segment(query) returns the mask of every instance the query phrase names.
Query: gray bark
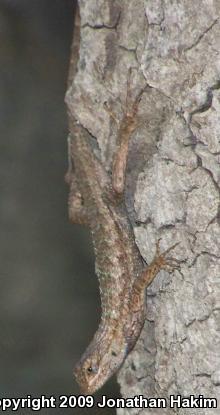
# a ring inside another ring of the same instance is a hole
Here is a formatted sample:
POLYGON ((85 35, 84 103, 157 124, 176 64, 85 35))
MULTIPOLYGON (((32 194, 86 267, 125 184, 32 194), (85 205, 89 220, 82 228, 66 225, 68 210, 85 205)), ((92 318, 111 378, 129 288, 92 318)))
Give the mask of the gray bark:
MULTIPOLYGON (((122 396, 131 397, 138 395, 169 398, 170 394, 190 395, 220 398, 220 236, 219 213, 220 157, 220 67, 219 50, 220 42, 220 1, 194 0, 139 0, 131 1, 81 0, 81 44, 78 71, 73 87, 69 88, 67 94, 73 100, 76 115, 84 127, 97 139, 103 161, 109 171, 117 142, 117 124, 111 120, 103 105, 106 100, 120 121, 122 117, 125 103, 128 68, 132 67, 132 93, 135 97, 145 83, 149 86, 141 101, 138 113, 139 125, 131 139, 126 184, 126 201, 133 223, 137 244, 144 259, 149 263, 154 255, 155 243, 158 238, 162 237, 162 247, 170 246, 174 241, 179 241, 178 258, 181 262, 181 270, 170 275, 166 272, 160 272, 147 293, 146 323, 137 345, 126 361, 118 376, 122 396)), ((220 409, 176 409, 119 409, 118 414, 177 414, 216 415, 220 409)))

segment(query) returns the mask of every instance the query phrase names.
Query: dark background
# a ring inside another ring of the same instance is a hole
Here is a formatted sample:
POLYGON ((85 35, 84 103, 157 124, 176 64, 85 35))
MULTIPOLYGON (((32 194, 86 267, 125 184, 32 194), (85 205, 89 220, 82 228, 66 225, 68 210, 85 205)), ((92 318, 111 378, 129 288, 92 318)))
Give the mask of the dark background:
MULTIPOLYGON (((63 178, 67 168, 67 120, 64 102, 70 48, 73 28, 74 0, 0 0, 0 190, 0 385, 0 397, 26 397, 29 393, 36 397, 42 394, 58 396, 79 393, 78 388, 73 378, 72 369, 75 363, 87 346, 97 327, 100 316, 100 307, 97 282, 94 273, 94 258, 88 231, 78 226, 69 224, 67 214, 67 200, 68 190, 63 178)), ((97 409, 71 410, 63 409, 42 410, 43 414, 54 413, 97 414, 97 409)), ((115 380, 112 380, 101 391, 111 397, 115 397, 120 394, 115 380)), ((116 410, 106 409, 101 413, 114 414, 116 410)), ((28 410, 20 410, 19 413, 34 413, 28 410)))

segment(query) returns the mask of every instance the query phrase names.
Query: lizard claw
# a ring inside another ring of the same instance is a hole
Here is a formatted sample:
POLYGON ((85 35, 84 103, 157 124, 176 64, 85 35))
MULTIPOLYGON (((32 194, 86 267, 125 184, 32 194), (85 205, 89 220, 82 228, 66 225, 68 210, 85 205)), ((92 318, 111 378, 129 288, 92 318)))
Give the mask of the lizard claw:
POLYGON ((180 269, 180 260, 178 260, 175 258, 171 257, 167 257, 167 254, 173 250, 174 250, 177 245, 179 245, 180 242, 178 242, 174 244, 163 252, 161 254, 160 248, 160 244, 161 238, 157 241, 156 246, 156 250, 155 261, 157 262, 161 269, 168 270, 166 271, 170 272, 175 269, 180 269))

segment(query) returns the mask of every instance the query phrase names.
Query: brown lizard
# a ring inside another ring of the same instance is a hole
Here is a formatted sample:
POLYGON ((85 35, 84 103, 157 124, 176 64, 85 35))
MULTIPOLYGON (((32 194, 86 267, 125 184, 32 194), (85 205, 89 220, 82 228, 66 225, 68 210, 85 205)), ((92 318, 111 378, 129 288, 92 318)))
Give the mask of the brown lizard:
POLYGON ((71 165, 67 177, 70 185, 69 208, 69 214, 71 222, 89 225, 91 231, 96 259, 95 269, 99 280, 102 309, 100 325, 90 344, 74 369, 74 374, 83 394, 92 394, 97 390, 120 368, 126 357, 137 341, 145 320, 145 288, 149 285, 160 270, 169 267, 175 267, 176 261, 167 257, 168 252, 175 248, 176 244, 163 253, 159 254, 159 243, 157 246, 155 258, 147 268, 143 266, 143 261, 136 245, 133 230, 128 217, 124 200, 118 194, 123 195, 125 173, 129 139, 136 126, 136 111, 144 89, 136 98, 130 112, 126 111, 119 129, 119 147, 113 163, 113 183, 99 159, 95 156, 91 138, 88 132, 76 121, 71 101, 67 96, 66 100, 69 111, 70 137, 70 156, 74 166, 74 174, 71 165))

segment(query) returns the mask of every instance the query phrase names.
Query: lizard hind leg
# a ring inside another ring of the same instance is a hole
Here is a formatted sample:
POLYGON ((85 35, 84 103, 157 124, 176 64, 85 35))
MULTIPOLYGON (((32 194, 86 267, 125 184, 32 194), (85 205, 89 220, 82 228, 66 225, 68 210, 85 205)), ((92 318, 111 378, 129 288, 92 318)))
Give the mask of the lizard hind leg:
POLYGON ((73 173, 71 176, 70 185, 70 189, 68 203, 68 208, 69 218, 72 223, 82 224, 87 225, 88 223, 87 216, 87 212, 85 207, 83 203, 83 199, 80 192, 78 188, 77 182, 75 177, 73 173))
POLYGON ((142 96, 146 90, 147 85, 145 85, 139 92, 133 100, 132 96, 131 81, 132 70, 131 66, 128 71, 127 80, 127 86, 125 102, 125 106, 122 119, 119 121, 117 117, 112 110, 111 110, 106 102, 104 104, 104 108, 108 113, 111 119, 115 121, 118 127, 118 131, 117 133, 118 137, 117 148, 113 159, 112 172, 112 186, 114 191, 117 195, 121 195, 123 193, 125 185, 125 177, 127 162, 128 155, 128 151, 130 139, 138 124, 137 120, 137 116, 138 108, 142 96))
MULTIPOLYGON (((112 186, 116 194, 122 194, 124 190, 125 184, 125 178, 128 155, 128 152, 130 139, 138 124, 137 116, 138 108, 141 98, 143 94, 146 90, 146 84, 139 92, 135 99, 132 99, 131 86, 131 78, 132 68, 130 68, 128 73, 127 80, 127 89, 125 103, 125 108, 123 112, 123 117, 119 124, 118 135, 118 147, 115 154, 113 161, 112 174, 112 186)), ((112 115, 111 113, 111 117, 115 119, 112 115)))
POLYGON ((69 135, 67 139, 68 151, 68 170, 65 176, 65 181, 69 186, 68 209, 68 213, 70 222, 77 224, 82 224, 87 225, 88 223, 87 214, 86 209, 84 205, 82 196, 79 190, 77 182, 76 177, 73 171, 72 159, 71 144, 71 135, 69 135))

